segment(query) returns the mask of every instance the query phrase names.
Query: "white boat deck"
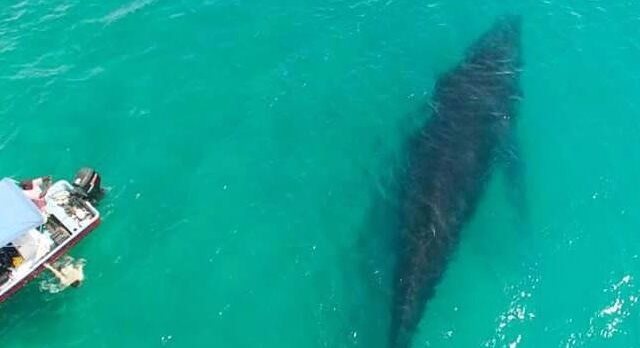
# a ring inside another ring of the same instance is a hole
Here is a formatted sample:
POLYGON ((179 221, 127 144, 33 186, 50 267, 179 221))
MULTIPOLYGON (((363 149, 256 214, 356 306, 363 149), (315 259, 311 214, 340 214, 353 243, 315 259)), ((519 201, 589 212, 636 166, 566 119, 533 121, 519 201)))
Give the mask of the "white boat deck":
POLYGON ((90 226, 98 217, 98 212, 91 206, 82 202, 77 202, 79 206, 74 206, 70 201, 72 200, 71 193, 73 189, 71 184, 63 180, 57 182, 50 187, 45 197, 46 207, 46 212, 54 217, 63 224, 66 229, 73 234, 79 233, 90 226))

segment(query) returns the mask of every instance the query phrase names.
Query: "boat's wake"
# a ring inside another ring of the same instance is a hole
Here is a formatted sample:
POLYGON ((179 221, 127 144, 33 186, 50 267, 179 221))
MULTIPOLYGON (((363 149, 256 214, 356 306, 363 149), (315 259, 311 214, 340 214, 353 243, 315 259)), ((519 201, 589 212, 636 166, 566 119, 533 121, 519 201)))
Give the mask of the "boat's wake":
POLYGON ((49 272, 47 276, 40 282, 40 290, 54 294, 62 291, 71 286, 76 286, 84 280, 84 267, 86 263, 86 259, 75 259, 69 255, 65 255, 53 264, 51 266, 58 272, 49 272))

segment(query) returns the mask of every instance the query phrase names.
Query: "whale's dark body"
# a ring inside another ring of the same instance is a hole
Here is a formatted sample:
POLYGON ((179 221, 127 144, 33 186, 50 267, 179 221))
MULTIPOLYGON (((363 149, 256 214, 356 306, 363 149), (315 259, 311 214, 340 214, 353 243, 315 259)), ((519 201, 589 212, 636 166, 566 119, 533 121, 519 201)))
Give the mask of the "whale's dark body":
POLYGON ((437 81, 433 97, 433 114, 409 143, 406 175, 401 194, 401 215, 402 233, 394 283, 393 305, 390 332, 390 346, 394 348, 408 347, 424 311, 426 303, 434 294, 435 289, 458 243, 461 231, 474 212, 482 196, 495 165, 507 156, 514 156, 512 143, 517 105, 521 95, 519 84, 521 65, 520 32, 520 17, 501 17, 468 51, 465 59, 437 81))

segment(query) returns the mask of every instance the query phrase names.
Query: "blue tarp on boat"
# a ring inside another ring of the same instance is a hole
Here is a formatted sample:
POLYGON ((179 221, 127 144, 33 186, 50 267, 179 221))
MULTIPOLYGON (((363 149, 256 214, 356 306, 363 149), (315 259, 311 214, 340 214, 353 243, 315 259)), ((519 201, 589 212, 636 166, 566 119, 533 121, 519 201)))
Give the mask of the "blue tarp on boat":
POLYGON ((25 196, 21 189, 16 184, 13 180, 7 178, 0 180, 0 247, 4 246, 17 238, 30 229, 35 228, 41 225, 45 222, 44 218, 35 204, 25 196))

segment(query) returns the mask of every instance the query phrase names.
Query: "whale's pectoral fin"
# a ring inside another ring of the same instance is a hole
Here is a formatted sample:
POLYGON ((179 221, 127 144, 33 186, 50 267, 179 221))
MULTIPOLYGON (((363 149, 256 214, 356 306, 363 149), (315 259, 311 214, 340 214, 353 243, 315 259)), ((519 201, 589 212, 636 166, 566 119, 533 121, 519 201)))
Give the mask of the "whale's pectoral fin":
POLYGON ((528 211, 525 180, 525 166, 520 147, 516 139, 515 132, 511 132, 507 138, 503 145, 501 157, 504 168, 504 174, 506 181, 506 186, 508 198, 515 210, 520 223, 526 223, 528 220, 528 211))

